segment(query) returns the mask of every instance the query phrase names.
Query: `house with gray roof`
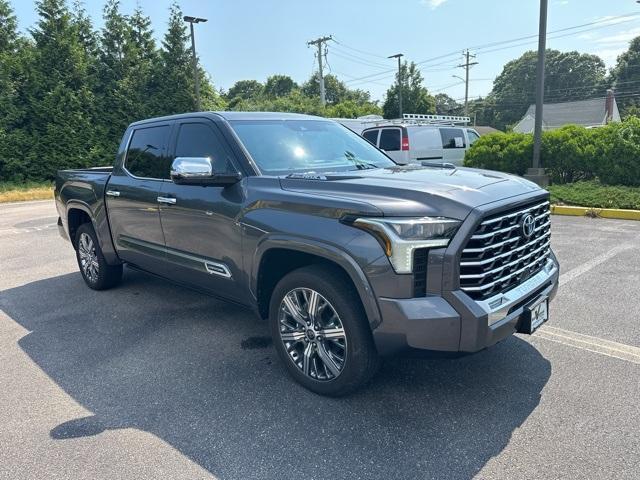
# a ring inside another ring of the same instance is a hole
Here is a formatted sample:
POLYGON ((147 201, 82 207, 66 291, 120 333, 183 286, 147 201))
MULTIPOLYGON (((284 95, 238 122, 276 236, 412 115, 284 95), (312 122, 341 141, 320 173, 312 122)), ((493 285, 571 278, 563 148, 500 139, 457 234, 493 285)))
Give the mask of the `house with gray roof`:
MULTIPOLYGON (((607 97, 593 99, 560 103, 544 104, 543 111, 543 130, 553 130, 568 124, 575 124, 590 128, 603 126, 612 121, 621 121, 620 115, 613 91, 607 90, 607 97)), ((524 116, 515 126, 513 130, 520 133, 534 133, 535 104, 530 106, 524 116)))

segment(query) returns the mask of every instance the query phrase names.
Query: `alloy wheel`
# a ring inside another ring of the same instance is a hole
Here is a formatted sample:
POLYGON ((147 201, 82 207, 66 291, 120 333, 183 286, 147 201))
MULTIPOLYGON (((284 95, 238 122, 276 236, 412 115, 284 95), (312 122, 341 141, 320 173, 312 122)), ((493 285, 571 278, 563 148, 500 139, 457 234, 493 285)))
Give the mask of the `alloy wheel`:
POLYGON ((99 271, 99 264, 95 246, 93 240, 90 235, 83 233, 79 237, 78 251, 80 258, 80 266, 86 278, 88 278, 91 283, 95 283, 98 281, 99 271))
POLYGON ((341 320, 335 309, 328 300, 314 290, 307 288, 297 288, 288 292, 282 300, 279 311, 279 323, 280 337, 287 353, 292 362, 307 376, 318 381, 329 381, 335 379, 343 370, 347 356, 347 341, 345 331, 341 320))

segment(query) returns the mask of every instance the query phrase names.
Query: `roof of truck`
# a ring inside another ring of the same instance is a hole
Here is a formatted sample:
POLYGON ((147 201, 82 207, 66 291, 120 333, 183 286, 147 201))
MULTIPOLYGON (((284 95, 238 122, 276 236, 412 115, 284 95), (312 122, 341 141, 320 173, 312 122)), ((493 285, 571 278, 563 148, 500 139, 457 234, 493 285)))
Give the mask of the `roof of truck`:
POLYGON ((329 121, 328 119, 321 117, 303 114, 280 112, 251 112, 229 111, 206 111, 204 112, 192 112, 160 117, 151 118, 138 121, 131 124, 133 126, 150 122, 165 121, 196 117, 211 116, 215 115, 223 118, 228 121, 239 120, 325 120, 329 121))

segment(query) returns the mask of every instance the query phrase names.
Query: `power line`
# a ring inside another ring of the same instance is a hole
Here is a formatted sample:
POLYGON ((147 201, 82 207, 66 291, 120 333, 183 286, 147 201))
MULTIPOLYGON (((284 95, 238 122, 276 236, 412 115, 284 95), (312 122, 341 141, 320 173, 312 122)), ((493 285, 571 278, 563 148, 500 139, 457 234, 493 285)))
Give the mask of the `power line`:
MULTIPOLYGON (((549 39, 554 39, 577 35, 590 31, 617 25, 630 21, 640 16, 637 12, 617 16, 577 25, 571 26, 548 32, 548 36, 558 33, 569 32, 571 33, 549 37, 549 39), (586 29, 575 32, 571 31, 594 25, 601 25, 594 28, 586 29)), ((478 51, 495 46, 504 45, 529 39, 537 38, 537 34, 526 36, 473 46, 468 48, 484 55, 485 54, 535 43, 530 41, 484 51, 479 52, 478 51)), ((373 83, 365 80, 373 79, 380 80, 387 74, 394 72, 394 69, 387 70, 354 78, 344 83, 373 83)), ((416 65, 422 65, 450 57, 457 56, 459 51, 457 50, 448 53, 417 62, 416 65)), ((359 50, 351 47, 355 51, 359 50)), ((347 45, 340 44, 344 47, 347 45)), ((359 52, 364 53, 364 51, 359 52)))

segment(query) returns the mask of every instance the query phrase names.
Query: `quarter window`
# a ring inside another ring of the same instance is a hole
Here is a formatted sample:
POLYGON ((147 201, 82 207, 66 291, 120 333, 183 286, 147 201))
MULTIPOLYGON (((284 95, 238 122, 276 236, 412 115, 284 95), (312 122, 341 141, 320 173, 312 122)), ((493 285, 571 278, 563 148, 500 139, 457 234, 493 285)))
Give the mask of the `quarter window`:
POLYGON ((447 149, 466 148, 464 137, 462 129, 456 128, 441 128, 440 133, 442 140, 443 148, 447 149))
POLYGON ((379 142, 380 142, 379 148, 386 151, 397 151, 401 149, 401 142, 400 129, 396 128, 392 129, 382 129, 379 142))
POLYGON ((127 170, 133 175, 138 177, 162 179, 168 178, 169 170, 168 159, 164 154, 165 147, 167 138, 170 132, 170 127, 167 125, 164 126, 152 127, 135 130, 131 139, 127 153, 125 165, 127 170))
POLYGON ((214 173, 230 173, 234 171, 232 166, 224 149, 221 144, 221 140, 213 129, 207 125, 202 123, 187 123, 180 126, 176 147, 175 157, 207 157, 211 159, 214 173))
POLYGON ((363 137, 367 140, 373 145, 376 146, 377 144, 377 139, 379 130, 377 129, 373 129, 375 130, 370 130, 363 133, 363 137))

